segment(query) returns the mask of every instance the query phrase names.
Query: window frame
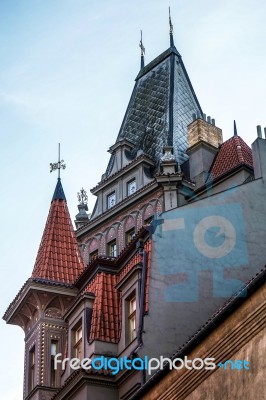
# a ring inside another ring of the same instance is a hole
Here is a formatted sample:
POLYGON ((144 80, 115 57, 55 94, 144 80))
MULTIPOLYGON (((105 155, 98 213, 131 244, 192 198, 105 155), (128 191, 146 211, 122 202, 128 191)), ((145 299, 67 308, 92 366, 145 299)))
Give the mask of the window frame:
POLYGON ((28 373, 29 371, 28 380, 28 392, 30 392, 34 389, 35 385, 35 378, 36 360, 36 348, 34 344, 29 351, 29 368, 28 373))
POLYGON ((57 370, 55 370, 54 365, 54 358, 58 351, 59 340, 54 340, 52 339, 50 343, 50 383, 51 387, 57 387, 58 382, 58 378, 57 370), (56 354, 53 354, 52 353, 52 347, 55 343, 56 346, 56 354))
POLYGON ((110 193, 107 195, 107 209, 111 209, 112 208, 117 204, 117 200, 116 191, 114 191, 110 193), (109 199, 113 196, 114 196, 115 202, 114 204, 109 206, 109 199))
POLYGON ((126 325, 125 329, 126 337, 126 344, 128 345, 136 339, 137 335, 137 299, 136 290, 135 290, 125 299, 126 311, 126 325), (134 303, 134 307, 132 308, 131 309, 132 303, 134 303), (132 328, 133 325, 133 330, 132 328))
POLYGON ((135 234, 135 227, 130 228, 128 231, 125 232, 125 245, 129 244, 133 239, 133 237, 135 234))
POLYGON ((133 178, 127 182, 127 196, 131 196, 133 194, 137 191, 137 183, 136 178, 133 178), (132 193, 130 193, 130 184, 132 183, 135 182, 135 191, 132 193))
POLYGON ((73 354, 74 358, 78 358, 81 362, 83 355, 83 330, 82 321, 81 319, 73 329, 72 332, 72 340, 73 338, 72 346, 73 354), (81 332, 81 337, 77 336, 78 332, 81 332))
POLYGON ((116 238, 112 240, 107 243, 107 253, 109 257, 117 257, 118 250, 117 246, 117 242, 116 238), (113 250, 112 252, 112 247, 114 244, 113 250))
POLYGON ((95 250, 90 253, 89 254, 89 261, 91 261, 97 258, 99 254, 99 250, 97 249, 95 250))

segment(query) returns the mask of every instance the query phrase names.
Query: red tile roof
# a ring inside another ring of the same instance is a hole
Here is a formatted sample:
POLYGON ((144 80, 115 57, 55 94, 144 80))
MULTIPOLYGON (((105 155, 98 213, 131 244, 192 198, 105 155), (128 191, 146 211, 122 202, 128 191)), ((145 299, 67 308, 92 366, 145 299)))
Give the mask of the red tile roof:
POLYGON ((91 292, 95 294, 90 332, 90 336, 89 340, 92 341, 96 339, 109 342, 118 342, 119 338, 119 320, 120 322, 119 314, 120 310, 119 303, 119 294, 115 287, 117 282, 117 276, 110 274, 101 272, 96 275, 83 292, 91 292))
POLYGON ((252 150, 244 141, 241 137, 237 136, 233 136, 222 144, 218 153, 211 168, 211 179, 217 178, 228 172, 238 166, 244 164, 252 168, 253 168, 252 150))
POLYGON ((62 199, 54 199, 52 202, 40 245, 32 274, 32 278, 40 278, 50 281, 54 281, 71 284, 77 279, 78 275, 82 273, 85 267, 78 246, 66 201, 62 199))
MULTIPOLYGON (((102 272, 97 273, 97 274, 85 288, 82 293, 94 293, 95 295, 90 332, 90 343, 94 340, 99 340, 116 343, 119 341, 121 330, 121 322, 122 312, 120 292, 116 287, 117 283, 121 282, 124 277, 134 268, 134 266, 142 262, 142 256, 138 253, 131 258, 118 275, 102 272)), ((145 243, 144 248, 147 252, 147 272, 145 292, 145 300, 144 309, 146 313, 148 310, 148 300, 149 290, 150 270, 151 248, 151 241, 149 240, 145 243)))

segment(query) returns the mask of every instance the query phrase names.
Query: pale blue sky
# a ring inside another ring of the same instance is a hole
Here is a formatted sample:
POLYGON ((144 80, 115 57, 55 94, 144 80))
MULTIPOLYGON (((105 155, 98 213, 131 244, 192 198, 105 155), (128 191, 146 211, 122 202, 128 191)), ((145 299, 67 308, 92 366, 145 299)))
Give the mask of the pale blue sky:
MULTIPOLYGON (((143 28, 143 39, 146 50, 146 62, 150 61, 168 47, 168 1, 160 0, 111 1, 73 0, 0 0, 0 175, 1 187, 0 202, 1 224, 0 232, 1 248, 1 316, 24 282, 31 274, 56 181, 56 174, 49 174, 49 163, 57 161, 57 143, 61 141, 62 155, 67 165, 62 179, 72 218, 77 212, 76 192, 83 186, 87 191, 99 181, 109 159, 108 149, 115 141, 140 65, 139 44, 139 31, 143 28)), ((266 82, 265 24, 266 4, 263 0, 185 1, 170 1, 176 47, 180 52, 204 112, 216 119, 216 124, 223 129, 225 140, 233 133, 233 119, 237 120, 238 133, 250 144, 256 138, 256 124, 266 125, 265 104, 266 82)), ((22 400, 24 335, 20 328, 6 325, 2 320, 0 329, 1 351, 0 376, 1 398, 8 400, 22 400)), ((94 198, 89 195, 89 209, 93 208, 94 198)))

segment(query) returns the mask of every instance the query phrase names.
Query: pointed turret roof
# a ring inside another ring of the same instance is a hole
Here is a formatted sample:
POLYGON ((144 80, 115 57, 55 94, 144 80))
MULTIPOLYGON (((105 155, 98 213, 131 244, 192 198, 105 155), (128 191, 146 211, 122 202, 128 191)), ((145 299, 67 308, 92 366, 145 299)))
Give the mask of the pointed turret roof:
POLYGON ((245 165, 251 168, 253 168, 252 150, 240 136, 235 135, 229 139, 222 144, 219 151, 216 156, 210 171, 210 175, 209 180, 213 180, 231 171, 235 168, 241 165, 245 165))
POLYGON ((61 180, 62 179, 58 178, 57 183, 52 200, 52 201, 55 200, 61 199, 59 200, 65 200, 66 202, 66 199, 63 189, 62 185, 61 180))
MULTIPOLYGON (((173 45, 143 68, 140 71, 136 79, 135 86, 118 135, 117 141, 127 139, 135 145, 130 155, 132 159, 136 157, 138 150, 143 150, 143 152, 151 157, 158 164, 163 152, 163 147, 168 146, 173 146, 175 158, 180 163, 186 161, 188 157, 185 153, 188 147, 187 140, 187 127, 192 121, 192 114, 202 115, 202 111, 182 60, 181 56, 174 45, 173 45)), ((110 174, 114 160, 114 156, 112 156, 106 171, 106 177, 110 174)))
POLYGON ((63 189, 60 178, 59 177, 52 200, 49 213, 32 274, 32 278, 36 278, 54 282, 67 283, 73 283, 84 269, 85 267, 80 252, 72 224, 63 189))

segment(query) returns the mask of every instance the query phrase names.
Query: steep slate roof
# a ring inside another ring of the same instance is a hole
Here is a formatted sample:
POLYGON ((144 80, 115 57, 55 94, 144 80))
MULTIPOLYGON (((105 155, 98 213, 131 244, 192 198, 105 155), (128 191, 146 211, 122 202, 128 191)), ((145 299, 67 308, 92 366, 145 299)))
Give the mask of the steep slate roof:
POLYGON ((210 171, 210 179, 215 179, 232 170, 236 167, 243 164, 253 168, 252 150, 251 149, 240 136, 236 135, 226 141, 222 144, 218 153, 214 160, 213 164, 210 171))
MULTIPOLYGON (((132 158, 136 157, 137 151, 142 150, 156 162, 161 158, 163 146, 169 145, 174 147, 174 153, 178 162, 184 162, 187 158, 185 152, 187 148, 187 125, 192 122, 192 114, 198 111, 201 115, 202 111, 190 81, 181 57, 176 48, 172 46, 156 58, 139 72, 127 110, 123 120, 117 140, 118 141, 124 138, 136 145, 131 154, 132 158)), ((114 156, 112 156, 106 171, 106 177, 110 174, 114 160, 114 156)))
POLYGON ((67 205, 65 196, 60 179, 59 178, 53 196, 49 213, 38 252, 36 260, 32 274, 32 278, 38 278, 50 281, 55 281, 70 284, 74 283, 78 276, 85 268, 78 246, 67 205))

